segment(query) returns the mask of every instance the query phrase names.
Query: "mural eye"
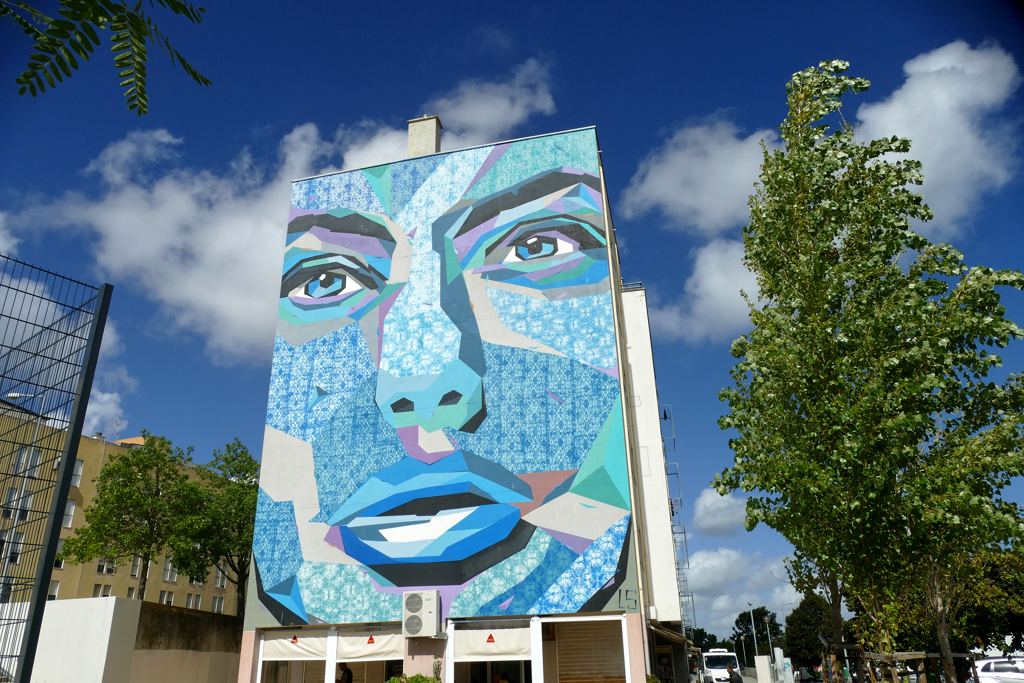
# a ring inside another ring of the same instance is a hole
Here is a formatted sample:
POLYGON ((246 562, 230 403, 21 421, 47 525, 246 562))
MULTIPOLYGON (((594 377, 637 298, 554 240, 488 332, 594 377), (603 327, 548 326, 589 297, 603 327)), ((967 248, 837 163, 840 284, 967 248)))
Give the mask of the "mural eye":
POLYGON ((533 235, 529 237, 522 238, 512 243, 510 252, 504 262, 518 262, 565 254, 575 250, 572 244, 564 240, 548 236, 533 235))
POLYGON ((338 269, 318 272, 288 294, 293 298, 304 299, 320 299, 348 294, 363 289, 359 282, 349 274, 338 269))

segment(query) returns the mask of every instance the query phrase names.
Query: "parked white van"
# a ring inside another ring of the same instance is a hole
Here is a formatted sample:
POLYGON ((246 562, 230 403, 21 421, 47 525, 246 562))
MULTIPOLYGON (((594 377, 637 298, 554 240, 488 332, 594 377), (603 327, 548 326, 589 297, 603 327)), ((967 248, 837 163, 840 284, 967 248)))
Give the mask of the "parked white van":
POLYGON ((711 648, 704 655, 704 659, 706 670, 713 678, 716 683, 727 683, 729 680, 728 666, 731 664, 736 672, 740 672, 738 660, 736 654, 725 649, 721 648, 711 648))

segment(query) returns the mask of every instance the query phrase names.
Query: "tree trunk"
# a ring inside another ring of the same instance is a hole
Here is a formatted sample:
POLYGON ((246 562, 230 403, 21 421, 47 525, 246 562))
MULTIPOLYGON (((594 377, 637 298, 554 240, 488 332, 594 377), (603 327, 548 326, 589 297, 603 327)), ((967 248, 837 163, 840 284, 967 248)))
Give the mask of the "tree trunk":
POLYGON ((140 565, 139 590, 137 596, 139 600, 144 600, 147 583, 150 561, 149 555, 143 555, 140 565))
MULTIPOLYGON (((840 645, 843 641, 842 596, 842 591, 840 587, 838 577, 835 572, 829 572, 827 579, 828 584, 826 592, 830 603, 830 622, 832 633, 832 646, 833 652, 842 657, 846 661, 846 652, 840 649, 840 645)), ((841 672, 839 678, 844 679, 841 672)))
POLYGON ((929 576, 928 596, 936 619, 936 628, 946 683, 956 683, 957 679, 948 634, 948 624, 949 602, 945 593, 941 578, 937 567, 933 567, 929 576))

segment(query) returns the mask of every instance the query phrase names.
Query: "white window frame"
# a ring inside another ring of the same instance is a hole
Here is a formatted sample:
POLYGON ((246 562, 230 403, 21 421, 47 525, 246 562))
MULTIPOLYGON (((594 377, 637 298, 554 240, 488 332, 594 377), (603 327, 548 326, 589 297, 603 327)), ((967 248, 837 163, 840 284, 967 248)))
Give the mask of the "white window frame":
POLYGON ((162 580, 164 581, 176 583, 178 575, 177 570, 169 559, 165 559, 164 563, 162 580))
POLYGON ((71 482, 71 486, 76 487, 80 487, 81 483, 84 466, 84 461, 80 459, 76 459, 71 482))
MULTIPOLYGON (((59 558, 55 557, 54 564, 53 568, 59 570, 64 568, 64 560, 59 558)), ((62 539, 58 539, 57 550, 57 556, 61 553, 65 540, 61 538, 62 539)))
POLYGON ((76 506, 76 501, 72 498, 68 498, 66 501, 64 516, 62 526, 65 528, 72 528, 74 523, 74 517, 76 506))

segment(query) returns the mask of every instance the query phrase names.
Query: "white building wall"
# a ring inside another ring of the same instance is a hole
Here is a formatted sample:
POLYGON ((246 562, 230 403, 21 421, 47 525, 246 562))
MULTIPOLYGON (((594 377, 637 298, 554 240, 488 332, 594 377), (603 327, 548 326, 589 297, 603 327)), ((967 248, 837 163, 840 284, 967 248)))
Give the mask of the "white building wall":
POLYGON ((645 289, 622 291, 623 321, 626 331, 626 343, 632 381, 632 395, 629 402, 634 412, 638 443, 649 557, 647 562, 650 574, 651 601, 657 614, 649 615, 661 622, 681 622, 674 539, 672 534, 668 484, 665 469, 665 456, 659 417, 657 387, 645 289))
POLYGON ((46 605, 31 679, 32 683, 62 683, 70 681, 77 683, 129 683, 141 605, 140 601, 114 597, 49 601, 46 605))

